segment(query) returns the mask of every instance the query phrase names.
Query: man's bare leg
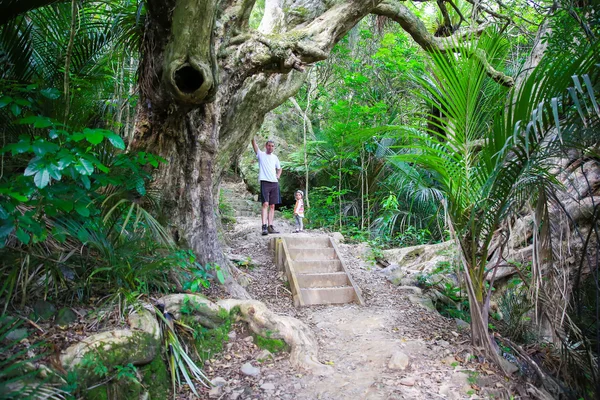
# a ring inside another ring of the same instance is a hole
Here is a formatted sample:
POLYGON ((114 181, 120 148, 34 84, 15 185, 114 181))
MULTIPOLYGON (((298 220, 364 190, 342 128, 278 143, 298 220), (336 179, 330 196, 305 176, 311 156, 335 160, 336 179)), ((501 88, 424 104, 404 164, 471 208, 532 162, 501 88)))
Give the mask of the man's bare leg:
POLYGON ((273 225, 274 217, 275 205, 273 204, 274 205, 270 205, 268 212, 268 225, 271 226, 273 225))
POLYGON ((262 223, 263 225, 267 225, 268 218, 270 213, 269 205, 268 202, 266 202, 262 204, 261 215, 262 219, 262 223))

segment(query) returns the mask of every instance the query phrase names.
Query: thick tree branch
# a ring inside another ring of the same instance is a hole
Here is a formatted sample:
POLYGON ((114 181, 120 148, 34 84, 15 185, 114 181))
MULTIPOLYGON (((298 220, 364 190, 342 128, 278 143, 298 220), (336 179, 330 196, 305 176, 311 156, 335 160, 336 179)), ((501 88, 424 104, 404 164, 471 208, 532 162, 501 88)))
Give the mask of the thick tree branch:
POLYGON ((266 71, 286 72, 292 69, 303 70, 303 65, 326 59, 334 45, 360 20, 369 13, 373 7, 383 0, 350 0, 335 5, 304 26, 295 28, 280 34, 265 34, 257 32, 235 37, 229 43, 230 48, 227 55, 231 56, 234 51, 238 61, 233 63, 245 68, 250 74, 266 71))
POLYGON ((223 11, 220 20, 227 26, 227 30, 231 29, 233 35, 237 35, 248 30, 249 28, 248 24, 249 24, 250 15, 255 4, 256 0, 227 0, 222 2, 221 0, 220 7, 223 11))
MULTIPOLYGON (((472 30, 465 32, 458 32, 451 36, 440 38, 434 36, 428 31, 423 22, 406 7, 398 1, 392 0, 386 0, 373 9, 372 13, 385 16, 400 24, 403 29, 425 50, 429 52, 434 51, 449 52, 458 50, 456 44, 460 38, 481 34, 487 26, 482 25, 472 30)), ((514 79, 494 69, 487 60, 486 55, 483 51, 477 51, 469 55, 477 58, 485 67, 488 75, 500 84, 510 87, 514 85, 514 79)))

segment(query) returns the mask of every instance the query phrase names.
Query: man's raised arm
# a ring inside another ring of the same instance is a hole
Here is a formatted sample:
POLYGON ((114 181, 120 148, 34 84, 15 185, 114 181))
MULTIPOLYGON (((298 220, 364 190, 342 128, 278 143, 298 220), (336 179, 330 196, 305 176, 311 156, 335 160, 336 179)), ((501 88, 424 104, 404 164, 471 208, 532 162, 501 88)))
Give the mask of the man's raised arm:
POLYGON ((256 154, 258 153, 259 149, 254 136, 252 138, 252 145, 254 150, 256 154))

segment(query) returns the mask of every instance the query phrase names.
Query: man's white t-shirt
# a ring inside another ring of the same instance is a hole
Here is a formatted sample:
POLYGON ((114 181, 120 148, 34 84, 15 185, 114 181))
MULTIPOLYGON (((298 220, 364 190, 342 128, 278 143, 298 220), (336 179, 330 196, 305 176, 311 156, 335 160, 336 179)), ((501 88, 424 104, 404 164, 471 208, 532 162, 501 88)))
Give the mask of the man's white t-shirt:
POLYGON ((259 164, 259 181, 278 182, 276 171, 277 169, 281 169, 280 163, 278 158, 274 153, 266 154, 266 152, 259 150, 257 153, 257 157, 259 164))

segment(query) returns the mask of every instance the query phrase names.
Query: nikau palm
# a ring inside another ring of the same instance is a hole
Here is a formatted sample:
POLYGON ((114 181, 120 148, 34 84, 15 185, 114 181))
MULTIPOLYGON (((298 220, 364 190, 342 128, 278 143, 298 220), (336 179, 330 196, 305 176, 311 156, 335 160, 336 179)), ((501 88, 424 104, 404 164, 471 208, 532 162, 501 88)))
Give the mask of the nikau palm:
POLYGON ((395 156, 396 160, 413 162, 432 171, 446 198, 446 210, 451 230, 459 246, 470 303, 473 344, 484 349, 493 358, 497 357, 494 343, 488 334, 488 312, 491 290, 486 291, 485 280, 493 281, 497 265, 490 265, 493 253, 503 251, 507 233, 498 234, 507 216, 538 195, 544 199, 555 184, 548 160, 559 153, 562 137, 554 128, 558 122, 558 97, 565 93, 573 75, 588 72, 593 64, 593 51, 573 61, 566 60, 551 67, 539 67, 517 88, 507 96, 485 75, 485 66, 478 60, 477 53, 483 51, 497 60, 504 46, 499 35, 488 35, 459 45, 463 47, 461 56, 440 52, 432 54, 431 75, 421 80, 425 92, 422 98, 432 106, 442 111, 442 116, 428 116, 433 122, 427 131, 407 129, 411 144, 404 147, 410 152, 395 156), (491 240, 500 235, 500 241, 491 240))

